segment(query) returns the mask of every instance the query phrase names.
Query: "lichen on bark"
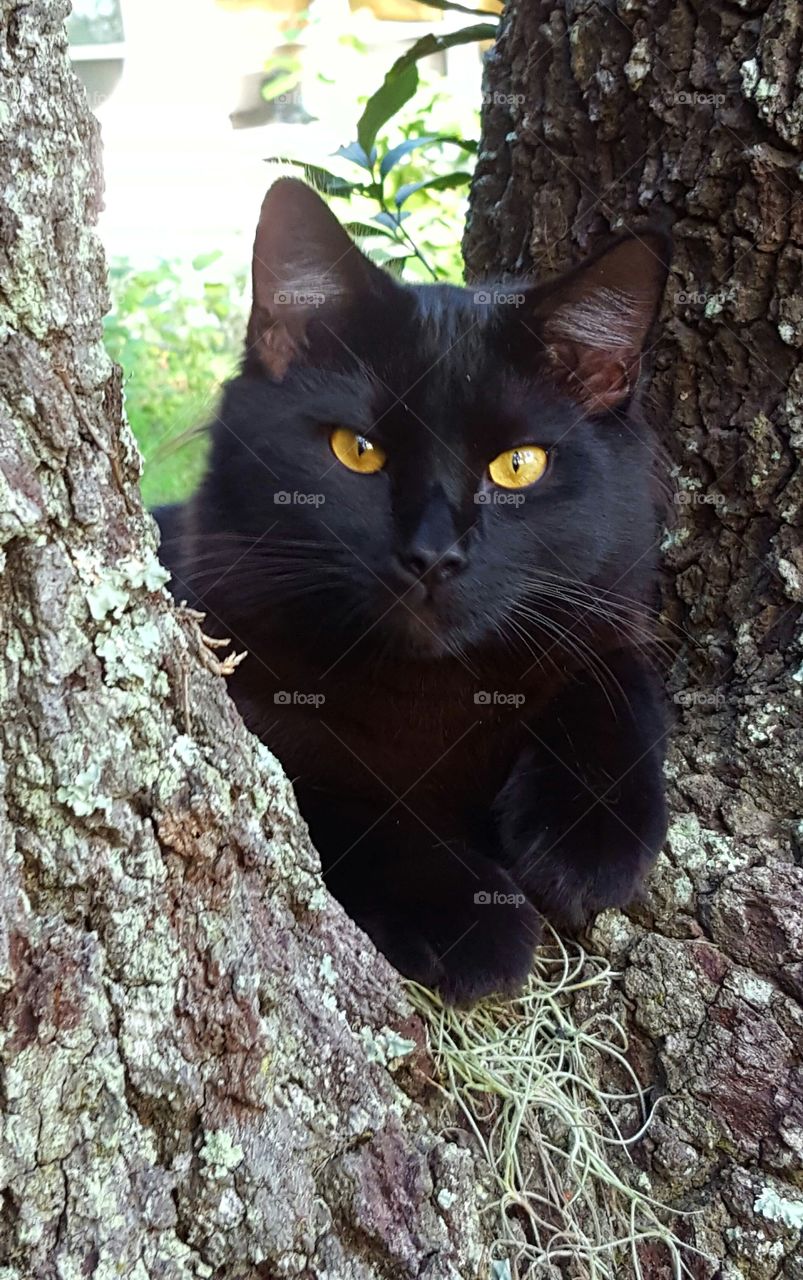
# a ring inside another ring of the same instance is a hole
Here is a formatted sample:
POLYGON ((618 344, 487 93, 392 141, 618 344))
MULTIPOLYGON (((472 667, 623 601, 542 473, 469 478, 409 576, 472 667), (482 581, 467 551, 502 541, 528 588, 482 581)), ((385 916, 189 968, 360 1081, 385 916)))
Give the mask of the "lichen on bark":
MULTIPOLYGON (((696 1213, 685 1222, 687 1236, 714 1259, 695 1263, 695 1275, 733 1280, 803 1277, 795 1209, 803 1200, 803 1109, 801 979, 803 956, 803 872, 801 868, 801 476, 803 384, 800 279, 803 244, 799 8, 786 3, 693 6, 635 0, 609 5, 512 0, 488 63, 481 148, 464 248, 471 279, 557 270, 611 229, 652 217, 673 227, 675 256, 655 346, 648 401, 678 496, 665 540, 665 608, 678 654, 671 685, 678 719, 667 769, 674 820, 645 905, 628 918, 606 912, 592 934, 595 946, 620 964, 643 1076, 653 1079, 659 1102, 655 1125, 638 1151, 659 1196, 696 1213), (769 1217, 760 1207, 768 1198, 794 1207, 769 1217)), ((663 1276, 659 1258, 642 1259, 645 1276, 663 1276)))
POLYGON ((438 1135, 422 1102, 422 1036, 394 973, 323 890, 318 866, 287 780, 268 750, 244 730, 194 618, 172 608, 156 561, 154 526, 139 503, 137 450, 121 415, 121 378, 102 350, 101 317, 106 304, 105 267, 95 228, 101 190, 97 129, 67 62, 63 2, 0 0, 0 61, 5 89, 0 122, 0 646, 0 735, 2 874, 0 878, 0 1277, 5 1280, 58 1277, 206 1277, 453 1278, 480 1273, 484 1244, 475 1191, 483 1176, 469 1152, 438 1135), (446 1215, 438 1198, 440 1170, 447 1168, 458 1208, 446 1215))

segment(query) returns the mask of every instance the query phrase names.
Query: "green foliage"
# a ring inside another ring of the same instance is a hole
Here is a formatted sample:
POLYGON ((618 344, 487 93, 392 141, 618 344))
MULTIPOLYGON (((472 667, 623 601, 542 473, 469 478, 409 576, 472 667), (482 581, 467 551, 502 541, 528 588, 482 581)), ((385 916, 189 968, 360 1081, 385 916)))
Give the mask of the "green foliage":
POLYGON ((109 354, 123 367, 126 411, 144 457, 143 494, 146 506, 181 499, 191 491, 202 473, 206 439, 196 430, 212 417, 221 382, 235 371, 245 323, 245 272, 235 270, 216 252, 188 262, 161 262, 148 269, 137 269, 123 259, 109 268, 113 308, 106 321, 105 334, 109 354))
MULTIPOLYGON (((467 133, 479 132, 479 112, 456 102, 445 79, 419 67, 420 59, 450 47, 492 37, 496 27, 486 22, 438 35, 429 33, 396 60, 376 92, 364 100, 353 140, 334 156, 322 156, 311 162, 292 156, 314 186, 332 199, 334 210, 369 255, 410 280, 462 279, 460 244, 467 192, 478 144, 467 133)), ((109 354, 123 366, 127 415, 144 456, 143 493, 147 506, 183 499, 195 487, 203 469, 206 441, 202 428, 212 418, 222 381, 236 371, 246 319, 245 272, 214 252, 191 262, 163 261, 145 270, 119 260, 109 271, 113 308, 105 326, 109 354)), ((296 71, 286 60, 277 65, 266 96, 286 90, 296 71)))
MULTIPOLYGON (((492 23, 479 23, 440 35, 428 33, 395 61, 377 90, 366 101, 356 127, 356 139, 338 150, 335 159, 340 165, 289 157, 289 162, 303 169, 308 180, 324 193, 346 204, 346 212, 336 211, 371 257, 414 280, 459 279, 463 276, 459 242, 464 216, 464 196, 471 178, 478 143, 465 135, 465 110, 460 121, 454 119, 457 108, 443 79, 429 77, 418 65, 422 59, 456 46, 493 38, 496 28, 492 23)), ((479 128, 479 117, 475 109, 469 121, 472 130, 479 128)))
POLYGON ((71 13, 67 19, 67 31, 70 43, 77 46, 98 45, 123 42, 124 32, 119 0, 74 0, 71 13))

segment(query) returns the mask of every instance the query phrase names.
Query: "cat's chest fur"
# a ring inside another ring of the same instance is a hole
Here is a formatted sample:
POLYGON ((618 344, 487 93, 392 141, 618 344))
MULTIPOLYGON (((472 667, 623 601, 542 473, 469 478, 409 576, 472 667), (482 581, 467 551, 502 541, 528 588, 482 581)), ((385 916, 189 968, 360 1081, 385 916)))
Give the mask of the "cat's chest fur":
POLYGON ((542 712, 555 687, 554 675, 549 686, 537 668, 523 682, 510 682, 504 672, 487 664, 466 665, 451 659, 441 663, 361 669, 360 663, 343 663, 325 672, 284 651, 271 664, 284 675, 272 676, 267 660, 250 658, 233 678, 232 691, 248 726, 274 749, 299 791, 311 790, 382 807, 401 797, 436 826, 456 824, 459 815, 490 805, 528 733, 527 724, 542 712))

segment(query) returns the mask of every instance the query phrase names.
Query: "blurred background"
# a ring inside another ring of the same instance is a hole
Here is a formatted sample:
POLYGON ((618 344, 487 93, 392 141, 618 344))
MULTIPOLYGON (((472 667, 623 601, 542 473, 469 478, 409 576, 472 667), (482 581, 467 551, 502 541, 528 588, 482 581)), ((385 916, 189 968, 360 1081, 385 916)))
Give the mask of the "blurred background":
POLYGON ((72 61, 102 128, 106 192, 101 227, 109 264, 112 308, 106 322, 108 349, 124 370, 127 413, 144 457, 143 492, 148 505, 181 498, 191 491, 203 466, 204 426, 214 415, 220 383, 235 371, 243 341, 251 245, 261 200, 268 185, 280 171, 305 176, 328 196, 333 209, 369 254, 408 280, 462 279, 460 248, 468 186, 477 150, 483 57, 493 38, 499 0, 426 0, 91 0, 75 0, 68 28, 72 61))

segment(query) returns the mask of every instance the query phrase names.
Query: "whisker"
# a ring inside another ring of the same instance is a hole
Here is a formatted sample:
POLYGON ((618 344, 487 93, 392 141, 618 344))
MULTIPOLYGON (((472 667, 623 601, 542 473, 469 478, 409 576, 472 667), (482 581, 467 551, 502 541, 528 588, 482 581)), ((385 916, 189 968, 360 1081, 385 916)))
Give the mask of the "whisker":
POLYGON ((557 643, 565 648, 593 678, 608 702, 612 712, 616 714, 616 708, 605 685, 604 679, 605 675, 629 707, 629 701, 621 684, 612 672, 602 656, 596 652, 572 630, 563 626, 556 620, 518 603, 515 607, 518 614, 555 635, 557 643))
POLYGON ((538 574, 530 575, 527 580, 528 584, 545 586, 553 582, 560 585, 566 589, 576 591, 581 598, 585 600, 591 595, 601 603, 614 603, 629 607, 646 619, 652 619, 658 624, 674 631, 686 641, 698 645, 698 643, 687 630, 667 617, 665 613, 644 601, 609 588, 600 587, 569 576, 539 569, 538 574))
POLYGON ((616 603, 612 605, 586 593, 581 597, 579 592, 569 591, 563 586, 538 586, 532 581, 524 588, 527 595, 557 607, 565 606, 563 611, 574 615, 578 622, 590 627, 587 614, 612 626, 617 625, 623 629, 629 641, 642 651, 652 649, 660 652, 667 661, 674 660, 675 654, 671 646, 652 631, 644 614, 636 607, 625 609, 616 603))

